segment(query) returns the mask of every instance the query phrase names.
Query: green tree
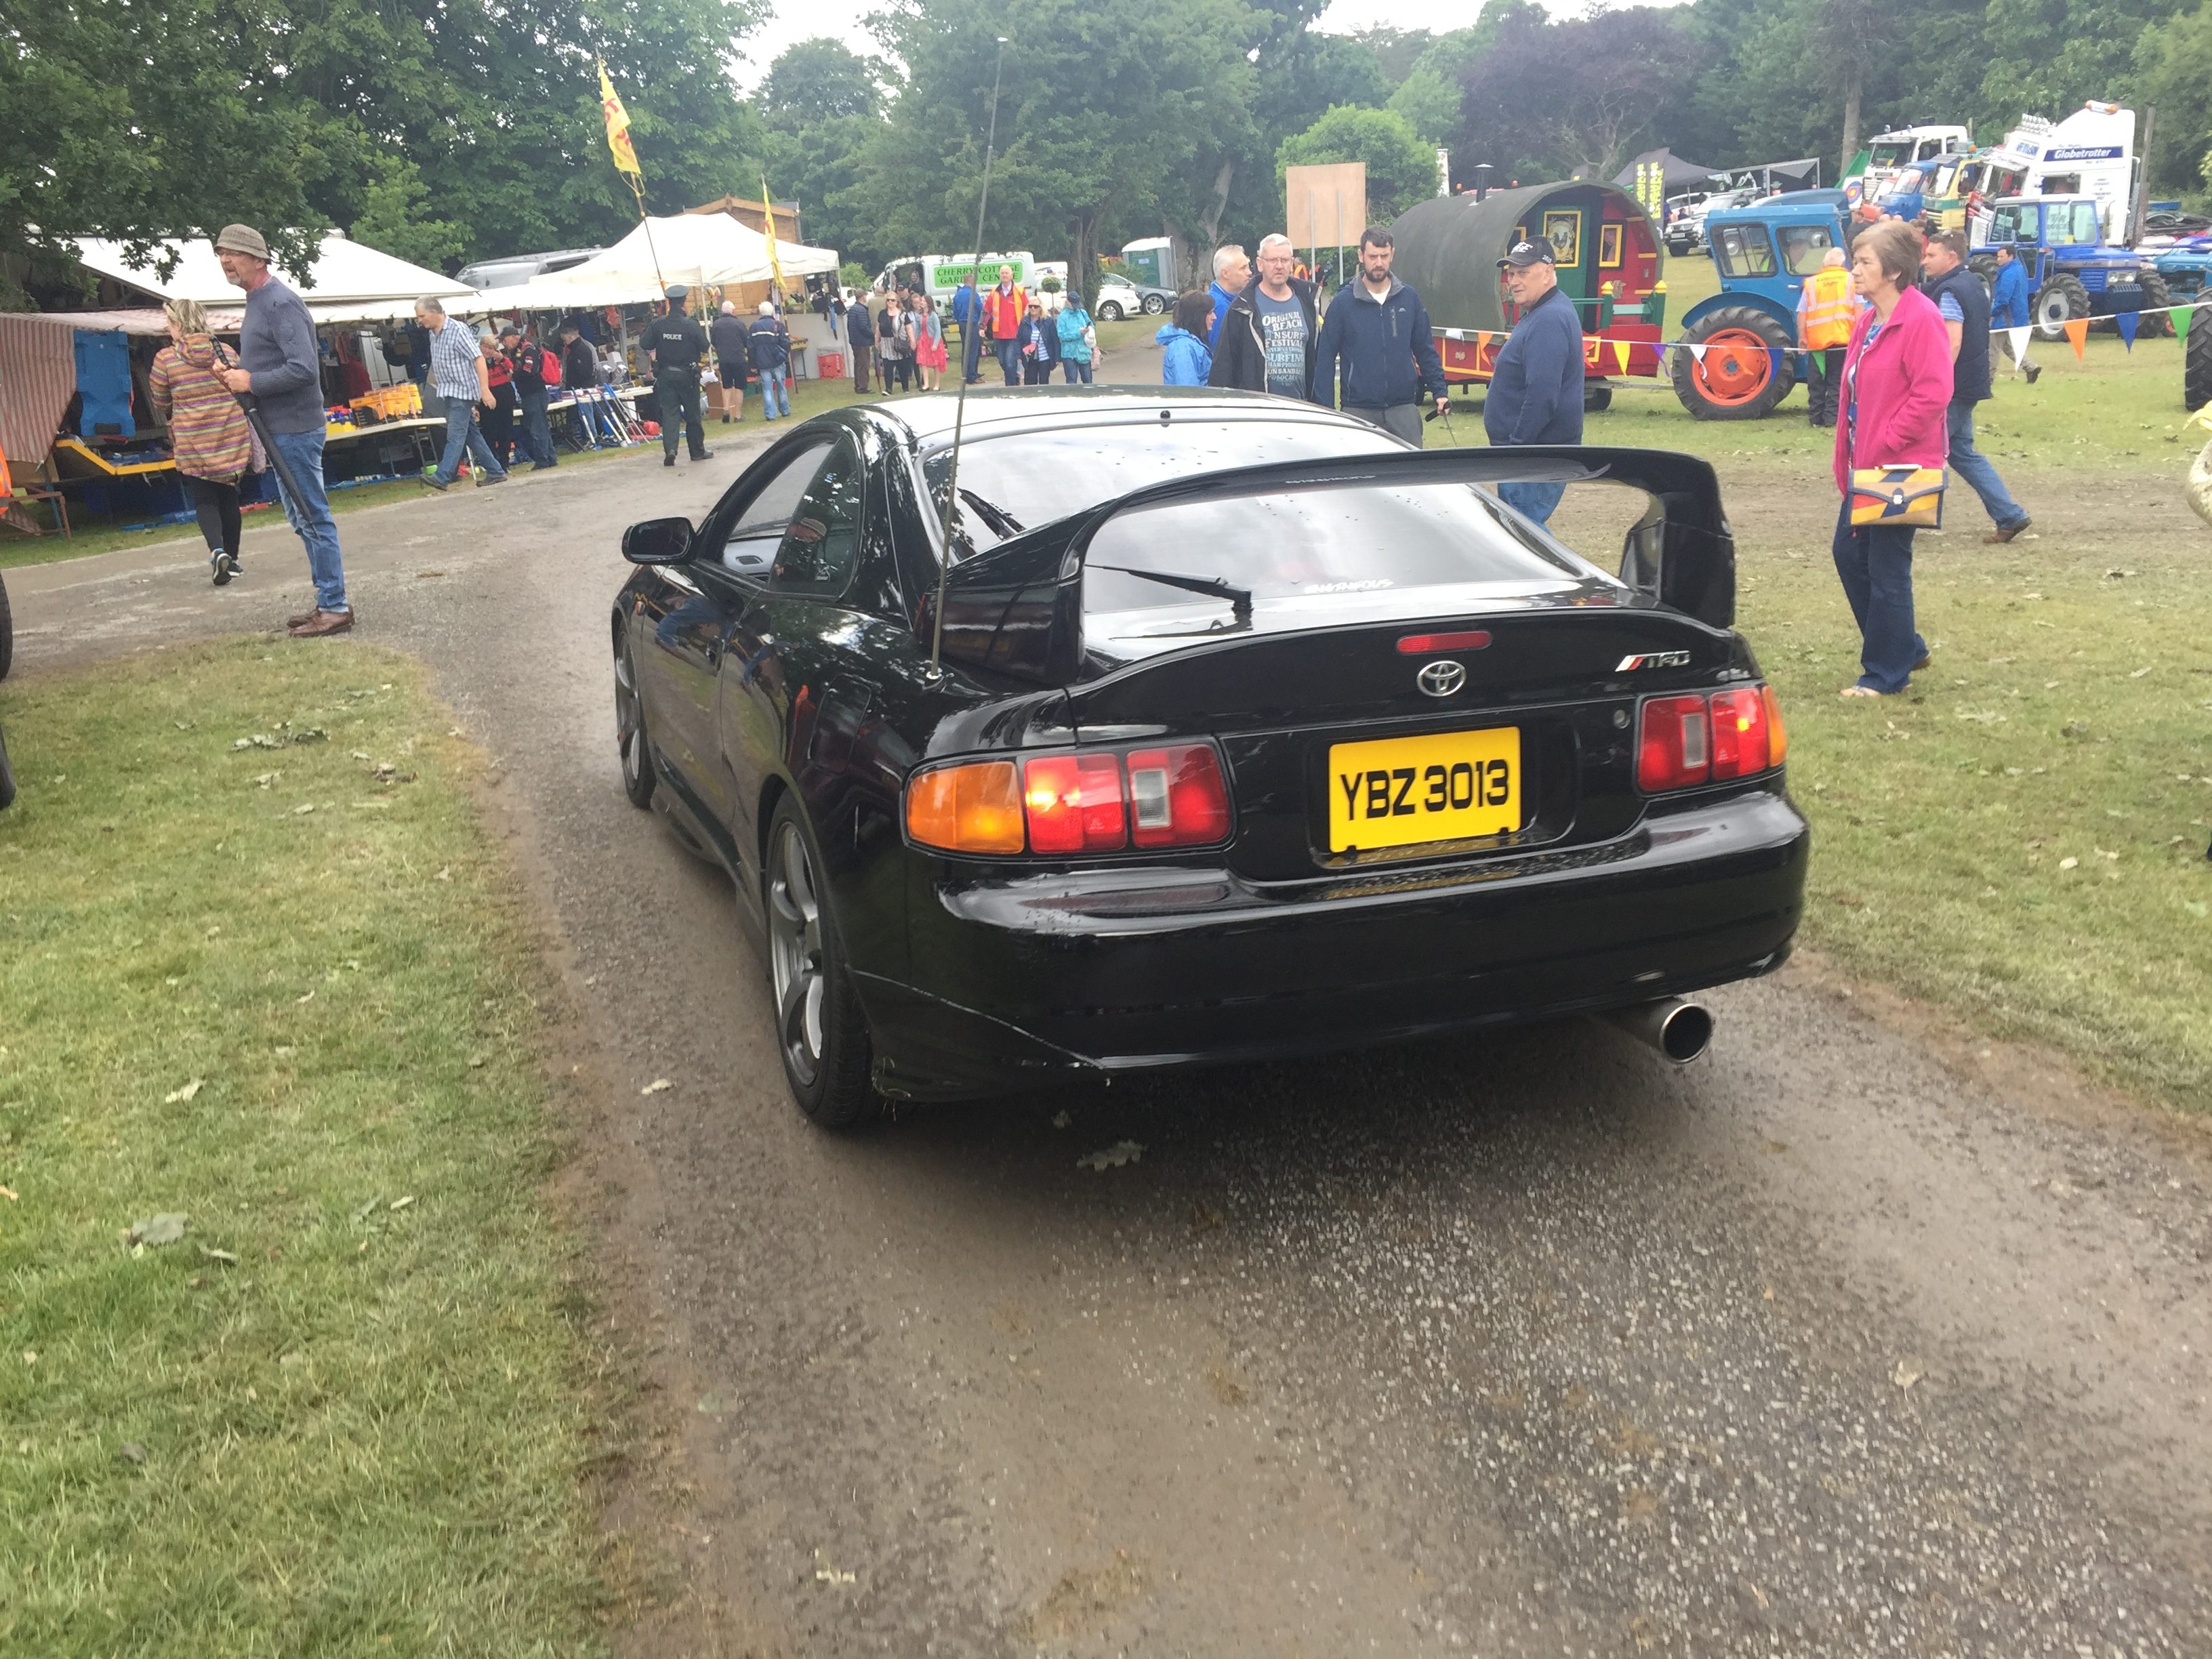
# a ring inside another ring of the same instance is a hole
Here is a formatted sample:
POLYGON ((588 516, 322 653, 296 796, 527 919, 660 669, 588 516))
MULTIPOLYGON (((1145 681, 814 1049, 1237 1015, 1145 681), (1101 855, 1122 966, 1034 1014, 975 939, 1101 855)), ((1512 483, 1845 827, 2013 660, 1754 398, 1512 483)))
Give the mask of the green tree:
POLYGON ((882 66, 853 52, 841 41, 823 36, 798 42, 782 52, 770 67, 759 94, 760 110, 770 126, 794 133, 823 122, 846 117, 878 115, 882 109, 882 66))
POLYGON ((1383 107, 1400 116, 1423 142, 1431 146, 1443 144, 1461 121, 1462 93, 1456 79, 1449 79, 1432 67, 1425 64, 1415 67, 1391 95, 1383 107))
POLYGON ((427 216, 424 210, 429 193, 417 167, 402 156, 387 155, 375 160, 372 180, 364 191, 363 206, 348 231, 353 240, 400 258, 433 269, 459 264, 472 239, 466 223, 427 216))
POLYGON ((1389 27, 1376 27, 1354 32, 1348 37, 1372 52, 1386 82, 1394 88, 1402 84, 1423 54, 1433 45, 1436 38, 1427 28, 1403 30, 1389 27))
POLYGON ((2212 143, 2212 0, 2145 31, 2139 40, 2134 65, 2142 104, 2156 106, 2154 150, 2148 159, 2151 182, 2156 189, 2196 192, 2205 185, 2208 176, 2199 170, 2212 143))
POLYGON ((1653 136, 1657 113, 1687 99, 1700 58, 1695 40, 1674 14, 1643 7, 1553 23, 1530 7, 1501 16, 1492 42, 1477 52, 1462 77, 1464 120, 1453 145, 1462 162, 1488 161, 1525 182, 1569 177, 1579 167, 1607 180, 1653 136))
POLYGON ((881 39, 909 73, 883 129, 869 144, 848 204, 902 252, 962 250, 972 241, 999 36, 1006 38, 987 241, 1066 253, 1073 288, 1093 300, 1103 229, 1161 210, 1163 194, 1190 177, 1206 143, 1247 121, 1254 72, 1238 46, 1252 27, 1242 0, 1192 0, 1171 8, 1141 0, 908 0, 877 21, 881 39))
POLYGON ((1291 166, 1358 161, 1365 163, 1368 216, 1370 222, 1385 222, 1437 191, 1436 158, 1400 115, 1385 110, 1340 106, 1332 109, 1304 131, 1285 140, 1278 151, 1276 173, 1278 195, 1283 191, 1285 170, 1291 166))

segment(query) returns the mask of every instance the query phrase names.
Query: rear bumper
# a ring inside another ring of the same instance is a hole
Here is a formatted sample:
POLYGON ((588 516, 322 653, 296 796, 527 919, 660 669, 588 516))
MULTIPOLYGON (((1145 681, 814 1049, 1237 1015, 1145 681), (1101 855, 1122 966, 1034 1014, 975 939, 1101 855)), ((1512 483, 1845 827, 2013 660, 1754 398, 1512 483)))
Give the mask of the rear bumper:
POLYGON ((1810 830, 1779 790, 1737 796, 1650 819, 1610 844, 1450 870, 1378 871, 1285 891, 1254 886, 1220 869, 1127 867, 980 881, 957 866, 918 860, 909 872, 912 978, 855 975, 875 1039, 879 1085, 895 1097, 947 1099, 1033 1086, 1062 1077, 1285 1056, 1377 1043, 1484 1024, 1528 1021, 1679 994, 1769 971, 1786 957, 1801 913, 1810 830))

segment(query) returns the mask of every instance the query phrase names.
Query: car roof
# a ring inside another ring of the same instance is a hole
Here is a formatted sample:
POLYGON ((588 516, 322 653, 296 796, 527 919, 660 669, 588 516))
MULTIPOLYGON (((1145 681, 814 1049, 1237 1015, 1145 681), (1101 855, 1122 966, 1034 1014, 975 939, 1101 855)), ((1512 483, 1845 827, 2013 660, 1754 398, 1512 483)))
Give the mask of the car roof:
MULTIPOLYGON (((1373 424, 1323 406, 1263 394, 1200 386, 1122 387, 1053 385, 1048 386, 977 388, 968 393, 963 437, 1004 436, 1024 429, 1063 429, 1086 425, 1120 426, 1134 420, 1203 417, 1329 424, 1371 434, 1373 424)), ((871 404, 866 413, 874 420, 905 430, 915 442, 929 448, 951 434, 959 402, 956 392, 941 392, 902 397, 895 405, 871 404)))

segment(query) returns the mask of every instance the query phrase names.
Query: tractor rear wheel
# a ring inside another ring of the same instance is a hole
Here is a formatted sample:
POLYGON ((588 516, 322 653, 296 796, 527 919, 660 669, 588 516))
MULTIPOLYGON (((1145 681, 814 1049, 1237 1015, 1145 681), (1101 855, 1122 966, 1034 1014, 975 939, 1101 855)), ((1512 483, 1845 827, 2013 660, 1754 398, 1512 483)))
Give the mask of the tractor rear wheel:
POLYGON ((2171 307, 2173 302, 2168 284, 2162 275, 2154 270, 2144 270, 2140 278, 2142 297, 2138 337, 2160 337, 2172 331, 2171 307))
POLYGON ((2063 338, 2066 323, 2078 319, 2088 319, 2093 315, 2087 289, 2078 277, 2063 273, 2054 276, 2033 299, 2032 313, 2038 337, 2047 342, 2063 338))
POLYGON ((2212 305, 2193 311, 2185 347, 2185 407, 2194 412, 2212 403, 2212 305))
POLYGON ((1685 331, 1684 344, 1674 347, 1670 376, 1679 400, 1695 418, 1711 420, 1762 419, 1786 396, 1795 380, 1791 340, 1778 322, 1762 310, 1747 305, 1717 309, 1685 331))

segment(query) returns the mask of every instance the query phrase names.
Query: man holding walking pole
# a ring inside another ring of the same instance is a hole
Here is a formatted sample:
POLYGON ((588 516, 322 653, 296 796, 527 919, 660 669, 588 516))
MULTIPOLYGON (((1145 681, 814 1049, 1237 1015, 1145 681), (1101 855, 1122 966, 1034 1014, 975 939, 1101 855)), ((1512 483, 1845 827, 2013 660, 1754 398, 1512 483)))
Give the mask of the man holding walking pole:
POLYGON ((347 599, 339 542, 325 488, 322 460, 325 425, 319 360, 311 315, 299 295, 271 275, 268 246, 260 233, 243 224, 231 224, 219 232, 214 245, 227 280, 246 292, 239 366, 220 371, 223 380, 262 430, 279 478, 281 499, 289 521, 305 544, 315 592, 314 607, 287 620, 293 638, 320 637, 351 629, 356 618, 347 599))

